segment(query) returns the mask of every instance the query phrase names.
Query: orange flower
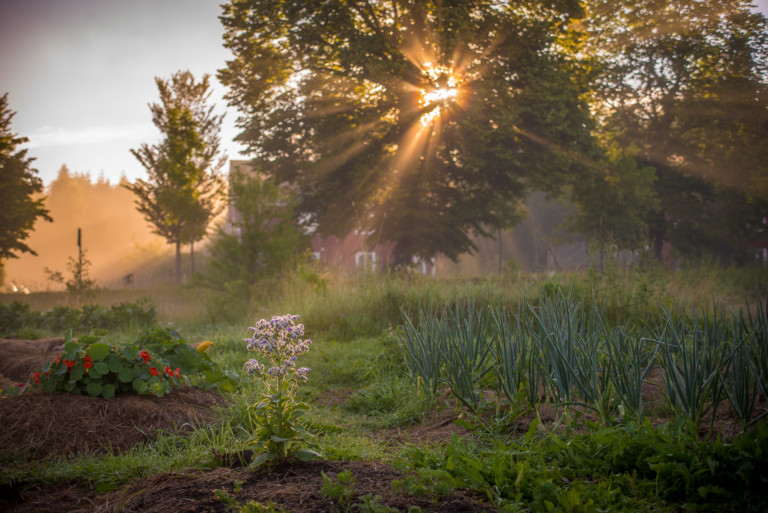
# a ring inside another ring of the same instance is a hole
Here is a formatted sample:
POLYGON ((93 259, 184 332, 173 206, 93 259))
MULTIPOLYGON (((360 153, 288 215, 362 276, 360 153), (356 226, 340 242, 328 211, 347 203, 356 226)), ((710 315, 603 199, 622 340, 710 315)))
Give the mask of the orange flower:
POLYGON ((180 377, 181 375, 180 368, 177 367, 175 371, 175 375, 176 377, 180 377))
POLYGON ((164 370, 165 373, 170 377, 171 377, 175 374, 174 373, 170 366, 166 366, 164 370))

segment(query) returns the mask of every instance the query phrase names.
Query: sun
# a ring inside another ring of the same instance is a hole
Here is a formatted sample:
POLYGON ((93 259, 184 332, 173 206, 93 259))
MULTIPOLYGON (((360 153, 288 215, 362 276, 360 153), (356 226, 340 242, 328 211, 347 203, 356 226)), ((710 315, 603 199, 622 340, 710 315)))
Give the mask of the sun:
POLYGON ((422 111, 421 120, 422 125, 427 126, 440 116, 443 108, 456 101, 459 94, 459 84, 456 74, 449 68, 445 66, 433 66, 431 63, 427 62, 422 65, 422 72, 429 83, 429 87, 420 89, 419 107, 422 111))

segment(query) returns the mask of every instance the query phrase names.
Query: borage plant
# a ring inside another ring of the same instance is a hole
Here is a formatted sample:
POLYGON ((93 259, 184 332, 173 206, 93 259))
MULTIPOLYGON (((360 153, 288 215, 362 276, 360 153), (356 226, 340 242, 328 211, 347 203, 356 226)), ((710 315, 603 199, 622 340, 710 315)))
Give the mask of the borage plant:
POLYGON ((261 381, 267 390, 262 399, 256 406, 255 415, 258 427, 253 440, 263 451, 255 455, 251 465, 256 466, 268 461, 282 463, 294 457, 305 461, 321 455, 306 448, 299 448, 300 444, 305 441, 307 434, 301 426, 300 417, 308 409, 308 405, 298 402, 295 397, 299 382, 306 382, 309 368, 297 368, 295 362, 298 357, 308 351, 311 340, 303 340, 304 328, 302 324, 295 324, 299 316, 294 315, 274 316, 269 322, 263 319, 250 329, 254 332, 252 337, 243 340, 248 343, 247 349, 263 354, 263 363, 251 358, 245 365, 245 370, 261 381))

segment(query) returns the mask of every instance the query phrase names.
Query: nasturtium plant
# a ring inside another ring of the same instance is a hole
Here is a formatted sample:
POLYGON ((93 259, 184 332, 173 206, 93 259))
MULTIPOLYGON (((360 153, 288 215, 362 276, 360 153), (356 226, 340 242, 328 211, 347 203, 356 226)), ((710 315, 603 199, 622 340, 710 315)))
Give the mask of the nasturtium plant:
POLYGON ((186 384, 198 385, 205 382, 208 388, 216 386, 226 389, 232 389, 234 380, 220 370, 208 356, 189 345, 175 331, 158 329, 142 334, 135 343, 121 346, 108 344, 102 341, 103 335, 97 333, 72 340, 71 330, 67 333, 63 353, 39 371, 34 372, 27 383, 21 383, 12 390, 17 393, 39 390, 45 393, 64 392, 109 398, 119 393, 133 393, 163 396, 173 388, 186 384))

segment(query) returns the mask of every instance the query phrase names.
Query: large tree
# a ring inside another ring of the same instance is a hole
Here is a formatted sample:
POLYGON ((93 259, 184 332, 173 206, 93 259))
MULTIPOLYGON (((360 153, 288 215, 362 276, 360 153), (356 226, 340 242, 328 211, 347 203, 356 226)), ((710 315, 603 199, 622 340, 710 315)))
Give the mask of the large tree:
POLYGON ((18 148, 29 140, 24 137, 20 137, 12 132, 11 121, 15 114, 8 106, 8 93, 0 96, 0 206, 0 268, 2 272, 2 260, 9 258, 18 258, 19 253, 37 254, 24 241, 29 236, 37 219, 41 218, 52 222, 44 205, 43 185, 35 170, 31 166, 33 159, 27 157, 27 150, 18 148))
POLYGON ((176 278, 181 280, 181 245, 187 243, 193 244, 205 236, 209 223, 223 208, 222 198, 224 186, 220 171, 226 159, 219 151, 220 142, 219 133, 223 116, 213 114, 214 107, 207 104, 211 93, 208 74, 198 82, 189 71, 176 72, 169 80, 155 78, 161 102, 150 104, 153 122, 165 137, 161 142, 153 145, 142 144, 139 149, 130 150, 147 170, 148 179, 124 185, 136 195, 137 208, 153 226, 154 231, 176 247, 176 278))
POLYGON ((233 0, 224 6, 225 46, 235 54, 218 76, 229 87, 228 100, 240 110, 240 138, 259 165, 279 180, 295 184, 299 192, 297 214, 315 224, 320 234, 344 235, 354 227, 367 231, 371 242, 394 242, 395 263, 409 263, 413 257, 430 258, 442 253, 453 259, 474 248, 470 235, 488 235, 493 229, 511 225, 519 219, 519 203, 532 188, 555 192, 582 172, 593 151, 583 71, 572 59, 570 21, 582 13, 576 0, 482 1, 344 0, 292 2, 273 0, 233 0))
POLYGON ((595 111, 605 131, 626 147, 635 147, 639 165, 655 169, 656 208, 648 210, 649 233, 657 257, 661 257, 662 241, 669 241, 683 254, 699 255, 706 251, 728 261, 745 262, 750 256, 750 244, 763 233, 762 219, 768 212, 768 146, 765 139, 768 128, 768 34, 765 16, 751 12, 748 2, 736 0, 590 0, 584 26, 588 34, 587 49, 601 61, 595 89, 595 111))

